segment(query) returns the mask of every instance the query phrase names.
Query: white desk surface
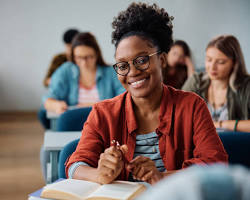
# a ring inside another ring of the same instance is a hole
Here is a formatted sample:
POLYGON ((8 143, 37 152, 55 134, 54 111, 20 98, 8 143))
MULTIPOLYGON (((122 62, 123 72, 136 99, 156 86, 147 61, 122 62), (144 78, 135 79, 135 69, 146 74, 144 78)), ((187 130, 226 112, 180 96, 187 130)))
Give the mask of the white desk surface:
POLYGON ((45 150, 60 150, 67 144, 72 141, 81 137, 81 131, 67 132, 59 132, 51 131, 47 131, 45 132, 44 141, 44 146, 45 150))

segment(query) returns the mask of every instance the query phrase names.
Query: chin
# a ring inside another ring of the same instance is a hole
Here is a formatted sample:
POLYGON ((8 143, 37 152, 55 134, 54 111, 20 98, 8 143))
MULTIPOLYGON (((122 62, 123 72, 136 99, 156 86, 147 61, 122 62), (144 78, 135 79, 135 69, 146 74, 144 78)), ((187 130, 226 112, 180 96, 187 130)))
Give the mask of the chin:
POLYGON ((149 96, 150 96, 151 93, 148 91, 129 91, 132 97, 139 98, 145 98, 149 96))

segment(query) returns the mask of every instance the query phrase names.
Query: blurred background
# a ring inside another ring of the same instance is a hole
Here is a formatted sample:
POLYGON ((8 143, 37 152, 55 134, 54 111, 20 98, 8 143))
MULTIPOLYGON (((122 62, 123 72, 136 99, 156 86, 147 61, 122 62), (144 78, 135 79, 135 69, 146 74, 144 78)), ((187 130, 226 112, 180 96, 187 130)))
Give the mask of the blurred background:
MULTIPOLYGON (((45 183, 42 176, 39 159, 40 148, 43 142, 44 130, 39 123, 36 114, 41 104, 41 96, 47 92, 43 85, 43 80, 53 56, 64 51, 64 46, 62 38, 64 32, 70 28, 75 28, 81 31, 90 31, 95 35, 101 48, 105 60, 110 64, 114 64, 114 47, 111 43, 112 23, 113 19, 122 10, 126 9, 132 1, 128 0, 119 1, 115 0, 41 0, 0 0, 0 199, 10 200, 17 199, 28 199, 28 194, 42 187, 45 183)), ((173 27, 173 38, 185 40, 191 48, 193 59, 196 69, 204 68, 205 48, 209 41, 214 37, 221 34, 232 34, 238 38, 242 48, 248 72, 250 72, 250 0, 169 0, 145 1, 141 2, 156 3, 167 10, 170 15, 174 16, 173 27)))
MULTIPOLYGON (((64 50, 62 39, 63 32, 69 28, 76 28, 82 31, 90 31, 95 35, 101 47, 105 60, 111 64, 114 62, 114 47, 111 43, 111 36, 112 30, 111 23, 114 16, 117 16, 118 12, 125 9, 132 1, 128 0, 119 1, 115 0, 102 1, 94 0, 45 0, 41 1, 35 0, 0 0, 0 97, 0 111, 35 111, 40 107, 41 97, 45 92, 42 82, 52 57, 56 54, 64 50)), ((250 0, 212 0, 208 1, 204 0, 167 0, 149 1, 142 2, 155 2, 161 7, 163 7, 175 18, 173 22, 174 32, 174 39, 181 39, 186 41, 189 45, 191 49, 196 68, 204 67, 204 62, 205 48, 208 42, 214 37, 220 34, 233 34, 238 38, 244 53, 247 68, 250 72, 250 58, 249 54, 250 50, 250 0)))

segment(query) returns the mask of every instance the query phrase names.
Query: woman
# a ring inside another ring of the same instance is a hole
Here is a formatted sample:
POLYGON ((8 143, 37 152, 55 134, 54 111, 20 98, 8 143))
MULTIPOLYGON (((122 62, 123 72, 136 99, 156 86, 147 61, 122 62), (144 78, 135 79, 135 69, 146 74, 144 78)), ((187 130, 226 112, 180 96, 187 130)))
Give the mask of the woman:
POLYGON ((202 164, 214 162, 227 162, 227 155, 217 134, 205 102, 197 95, 165 86, 162 82, 162 69, 166 64, 166 56, 172 43, 172 33, 168 13, 154 5, 132 3, 127 10, 120 13, 113 23, 114 30, 112 40, 116 47, 115 58, 117 63, 113 66, 121 83, 127 91, 111 100, 100 102, 93 107, 83 129, 82 136, 75 151, 68 160, 66 170, 68 177, 104 183, 108 183, 116 179, 136 181, 144 181, 153 184, 169 174, 194 164, 202 164))
POLYGON ((205 58, 206 73, 195 74, 187 81, 183 87, 183 90, 192 91, 197 93, 206 101, 214 122, 215 128, 221 128, 235 131, 250 132, 250 77, 247 72, 245 65, 244 59, 239 42, 233 35, 222 35, 209 42, 206 49, 206 60, 205 58))
POLYGON ((173 44, 169 51, 167 55, 167 64, 165 68, 163 70, 163 82, 167 85, 169 85, 177 89, 181 89, 187 78, 193 75, 194 71, 194 67, 191 58, 191 53, 189 47, 185 41, 180 40, 176 40, 173 44))
POLYGON ((46 110, 60 114, 67 110, 69 106, 88 107, 101 100, 111 98, 123 92, 124 89, 118 80, 112 68, 105 63, 102 57, 101 51, 94 36, 90 33, 86 32, 84 33, 80 33, 72 40, 72 62, 66 62, 53 74, 50 86, 49 92, 43 99, 46 110))

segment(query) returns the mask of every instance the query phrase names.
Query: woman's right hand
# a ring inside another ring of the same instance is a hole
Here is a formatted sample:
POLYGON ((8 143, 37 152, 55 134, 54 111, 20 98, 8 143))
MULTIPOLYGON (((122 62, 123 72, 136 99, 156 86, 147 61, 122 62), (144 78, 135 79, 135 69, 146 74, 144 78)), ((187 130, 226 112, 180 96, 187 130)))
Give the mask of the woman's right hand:
POLYGON ((67 110, 68 108, 68 107, 65 101, 57 101, 55 105, 55 111, 57 114, 61 114, 67 110))
POLYGON ((98 182, 102 184, 107 184, 113 181, 121 172, 124 167, 123 154, 124 153, 126 153, 127 147, 126 145, 122 145, 122 146, 118 148, 114 146, 112 146, 106 149, 100 156, 100 158, 98 162, 98 166, 97 170, 98 174, 98 182))

